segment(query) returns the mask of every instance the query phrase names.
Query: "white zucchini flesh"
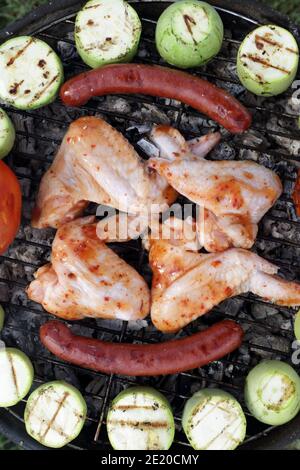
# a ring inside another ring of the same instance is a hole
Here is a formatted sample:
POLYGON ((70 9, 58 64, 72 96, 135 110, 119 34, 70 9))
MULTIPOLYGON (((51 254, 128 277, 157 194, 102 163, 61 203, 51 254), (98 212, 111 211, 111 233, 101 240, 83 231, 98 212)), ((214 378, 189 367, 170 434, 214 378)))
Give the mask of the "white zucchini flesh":
POLYGON ((0 159, 6 157, 11 151, 14 144, 15 138, 15 131, 14 126, 11 120, 7 114, 4 110, 0 108, 0 159))
POLYGON ((234 397, 228 393, 221 390, 213 389, 204 389, 193 395, 187 402, 185 406, 182 421, 183 428, 188 439, 193 448, 197 450, 233 450, 244 440, 246 432, 246 418, 240 405, 234 397))
POLYGON ((120 62, 129 62, 133 57, 136 54, 141 34, 141 22, 136 12, 128 3, 123 0, 90 0, 77 15, 75 25, 75 40, 78 52, 84 62, 91 67, 95 68, 105 64, 120 62))
POLYGON ((258 28, 247 35, 239 48, 237 62, 237 69, 238 75, 243 85, 250 91, 258 95, 270 96, 277 95, 284 92, 292 83, 297 73, 299 60, 299 49, 296 41, 292 34, 283 28, 273 25, 266 25, 258 28))
POLYGON ((113 448, 117 450, 168 450, 173 442, 175 429, 173 414, 170 405, 164 396, 155 390, 149 387, 132 387, 120 393, 113 401, 110 407, 107 418, 107 430, 109 439, 113 448))
POLYGON ((0 47, 0 98, 4 101, 19 109, 35 109, 52 102, 57 95, 59 88, 62 83, 64 78, 62 64, 59 58, 52 48, 45 42, 33 37, 27 36, 20 36, 9 40, 3 43, 0 47))
POLYGON ((0 350, 0 407, 9 407, 15 405, 26 396, 30 389, 33 381, 34 372, 32 364, 28 357, 21 351, 14 348, 4 348, 0 350))
POLYGON ((87 410, 86 402, 80 392, 74 387, 63 381, 54 381, 42 385, 35 390, 30 396, 27 403, 24 415, 26 430, 30 436, 45 446, 53 448, 61 448, 78 436, 85 422, 87 410))

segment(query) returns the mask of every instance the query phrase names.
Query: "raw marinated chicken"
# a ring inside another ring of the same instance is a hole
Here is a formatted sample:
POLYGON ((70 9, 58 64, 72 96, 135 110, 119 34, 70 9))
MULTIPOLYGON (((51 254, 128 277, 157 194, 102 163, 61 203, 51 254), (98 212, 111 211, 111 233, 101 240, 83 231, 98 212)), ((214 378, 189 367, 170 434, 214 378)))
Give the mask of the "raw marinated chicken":
POLYGON ((208 161, 203 158, 213 146, 213 141, 219 138, 218 134, 209 134, 203 137, 186 142, 182 135, 176 129, 166 126, 156 126, 152 132, 151 138, 160 150, 160 156, 149 160, 149 167, 156 170, 178 192, 197 204, 201 210, 197 222, 201 242, 207 251, 221 251, 230 247, 251 248, 257 235, 258 223, 265 213, 270 209, 282 192, 282 187, 279 177, 273 172, 263 166, 250 161, 208 161))
POLYGON ((51 263, 40 268, 35 274, 35 279, 28 287, 27 294, 30 299, 41 304, 49 312, 59 317, 70 320, 80 319, 85 317, 102 318, 114 318, 124 320, 135 320, 145 318, 150 309, 150 295, 148 287, 142 277, 130 266, 116 254, 102 241, 96 235, 96 225, 94 217, 86 217, 64 225, 57 231, 52 248, 51 263))
MULTIPOLYGON (((300 305, 300 284, 284 280, 276 275, 278 268, 252 252, 243 249, 233 248, 220 253, 210 254, 204 254, 188 251, 184 242, 162 239, 154 239, 150 238, 149 244, 150 250, 149 255, 150 265, 153 270, 151 318, 153 323, 159 330, 167 333, 176 332, 192 321, 209 311, 225 299, 244 293, 251 292, 279 305, 290 306, 300 305)), ((189 244, 189 250, 198 248, 189 244)))
POLYGON ((175 191, 158 173, 151 171, 129 143, 118 131, 101 119, 93 117, 83 117, 73 122, 70 126, 53 163, 42 179, 37 199, 36 207, 33 212, 32 225, 37 228, 51 227, 56 228, 78 217, 86 207, 89 201, 112 207, 131 214, 139 214, 148 211, 152 204, 157 204, 159 212, 165 210, 178 197, 175 191))

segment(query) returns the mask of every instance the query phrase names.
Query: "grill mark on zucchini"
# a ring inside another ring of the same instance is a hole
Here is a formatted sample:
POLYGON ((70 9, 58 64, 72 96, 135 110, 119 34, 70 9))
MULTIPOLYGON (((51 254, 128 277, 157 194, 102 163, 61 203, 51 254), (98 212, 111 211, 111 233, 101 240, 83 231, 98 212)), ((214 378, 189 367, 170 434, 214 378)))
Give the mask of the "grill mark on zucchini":
POLYGON ((191 36, 193 41, 196 46, 197 42, 194 37, 191 25, 192 24, 196 25, 196 21, 190 16, 186 14, 184 14, 183 17, 185 23, 188 31, 191 36))
MULTIPOLYGON (((203 448, 203 450, 207 450, 211 445, 214 442, 223 434, 225 434, 227 429, 235 423, 239 418, 239 416, 229 423, 213 438, 207 443, 206 447, 203 448)), ((227 433, 226 436, 230 436, 233 442, 237 442, 237 440, 229 433, 227 433)), ((227 440, 229 440, 228 438, 227 440)))
POLYGON ((19 87, 24 83, 24 80, 21 80, 19 83, 15 82, 9 90, 9 93, 12 95, 16 95, 18 92, 19 87))
POLYGON ((47 90, 52 84, 53 83, 56 81, 59 76, 59 74, 58 74, 54 76, 40 92, 36 93, 32 100, 31 100, 29 104, 32 104, 36 101, 40 99, 40 98, 47 90))
POLYGON ((16 53, 16 55, 9 60, 6 65, 9 66, 13 65, 14 63, 23 53, 35 40, 35 38, 31 38, 25 46, 20 50, 16 53))
POLYGON ((255 38, 255 42, 261 41, 274 46, 278 47, 280 49, 284 49, 287 51, 295 54, 298 55, 298 52, 288 47, 286 47, 282 44, 276 41, 275 40, 265 36, 261 36, 257 34, 256 34, 255 38))
POLYGON ((151 422, 147 421, 139 421, 123 420, 111 419, 110 421, 110 425, 121 426, 126 426, 134 428, 152 429, 164 429, 164 428, 168 429, 169 427, 169 423, 161 421, 155 421, 151 422))
POLYGON ((69 395, 69 392, 64 392, 62 399, 57 403, 59 403, 57 409, 49 422, 48 421, 47 427, 43 434, 41 435, 41 439, 45 439, 46 436, 49 431, 54 423, 56 418, 58 415, 58 414, 62 408, 66 400, 69 395))
POLYGON ((94 9, 99 8, 97 7, 101 6, 101 3, 98 4, 84 7, 83 10, 94 9))
POLYGON ((118 405, 113 407, 113 411, 117 410, 124 411, 124 412, 128 410, 136 410, 134 409, 141 410, 139 409, 151 410, 155 411, 156 410, 160 407, 159 406, 158 404, 148 405, 136 405, 132 404, 134 405, 118 405))
POLYGON ((240 57, 245 58, 246 58, 254 62, 260 63, 266 67, 272 68, 280 71, 289 75, 290 73, 291 72, 282 67, 271 64, 271 63, 264 59, 259 57, 252 54, 244 54, 240 57))
POLYGON ((11 367, 12 376, 14 385, 16 390, 17 395, 19 398, 20 394, 17 379, 17 375, 15 369, 12 356, 10 353, 11 352, 7 352, 8 359, 11 367))

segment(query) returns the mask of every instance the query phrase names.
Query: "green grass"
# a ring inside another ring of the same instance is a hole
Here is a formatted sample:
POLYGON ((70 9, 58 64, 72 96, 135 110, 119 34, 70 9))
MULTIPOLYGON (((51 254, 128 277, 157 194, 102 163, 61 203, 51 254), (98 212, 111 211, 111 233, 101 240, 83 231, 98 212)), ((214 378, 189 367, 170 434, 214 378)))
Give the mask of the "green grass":
MULTIPOLYGON (((0 28, 3 28, 6 24, 15 20, 23 16, 37 6, 47 2, 47 0, 0 0, 0 28)), ((295 21, 300 23, 300 0, 264 0, 264 2, 270 5, 288 15, 295 21)), ((4 437, 0 435, 0 450, 10 449, 16 451, 17 447, 10 443, 4 437)))
POLYGON ((22 17, 27 13, 43 3, 47 3, 47 0, 0 0, 0 28, 3 28, 6 24, 11 22, 18 18, 22 17))

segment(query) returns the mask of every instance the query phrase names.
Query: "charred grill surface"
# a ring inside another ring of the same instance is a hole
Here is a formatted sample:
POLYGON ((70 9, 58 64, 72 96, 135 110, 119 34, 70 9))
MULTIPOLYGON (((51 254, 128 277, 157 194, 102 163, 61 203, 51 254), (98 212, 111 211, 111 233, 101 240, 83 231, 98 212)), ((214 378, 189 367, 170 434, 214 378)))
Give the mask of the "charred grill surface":
MULTIPOLYGON (((165 393, 174 410, 177 429, 176 440, 178 447, 188 445, 181 431, 181 416, 185 400, 201 387, 214 386, 229 391, 243 403, 243 388, 245 375, 256 363, 265 358, 281 359, 290 363, 292 352, 294 310, 272 305, 250 294, 227 300, 207 315, 185 328, 176 337, 192 334, 226 317, 237 320, 245 331, 245 339, 241 348, 224 359, 197 370, 172 376, 136 379, 116 376, 108 376, 63 363, 42 347, 38 336, 39 326, 52 317, 40 306, 28 300, 24 290, 37 268, 49 261, 54 231, 33 229, 29 221, 40 179, 51 163, 68 125, 76 118, 89 114, 102 117, 124 134, 142 156, 148 158, 154 150, 147 136, 153 123, 168 124, 178 128, 188 139, 215 129, 217 125, 181 103, 168 99, 129 95, 94 98, 86 105, 79 108, 67 108, 59 101, 39 110, 24 112, 5 106, 13 120, 17 130, 17 144, 7 161, 21 181, 23 196, 23 212, 22 225, 15 241, 6 254, 0 257, 0 301, 7 313, 2 339, 8 345, 18 347, 30 356, 34 363, 37 383, 62 378, 79 388, 85 397, 89 411, 85 427, 79 438, 69 447, 108 449, 108 443, 104 424, 108 404, 113 397, 128 385, 145 384, 153 386, 165 393)), ((245 134, 233 136, 222 128, 223 140, 209 157, 216 160, 253 160, 275 171, 280 177, 284 185, 283 195, 260 223, 260 230, 254 249, 258 254, 280 266, 282 275, 288 279, 300 279, 300 221, 293 205, 292 194, 300 162, 300 132, 297 126, 297 119, 300 113, 300 103, 292 99, 293 89, 280 97, 263 99, 246 92, 237 79, 235 67, 237 50, 242 39, 254 26, 254 21, 239 17, 221 9, 220 13, 225 24, 225 40, 220 54, 211 62, 194 72, 228 90, 253 112, 253 126, 245 134)), ((149 319, 130 324, 119 321, 87 320, 72 323, 74 333, 110 341, 121 342, 151 343, 170 339, 175 335, 163 335, 152 326, 149 319)), ((86 69, 76 53, 73 37, 74 14, 31 31, 38 37, 47 41, 60 55, 64 63, 66 79, 86 69)), ((156 51, 154 40, 155 21, 151 7, 142 7, 143 34, 136 62, 163 64, 156 51)), ((151 276, 147 255, 138 240, 110 246, 140 272, 150 284, 151 276)), ((247 441, 259 438, 271 430, 249 416, 246 409, 248 424, 247 441)), ((13 413, 16 419, 22 420, 25 402, 6 412, 13 413)), ((90 205, 87 212, 95 213, 95 206, 90 205)))

